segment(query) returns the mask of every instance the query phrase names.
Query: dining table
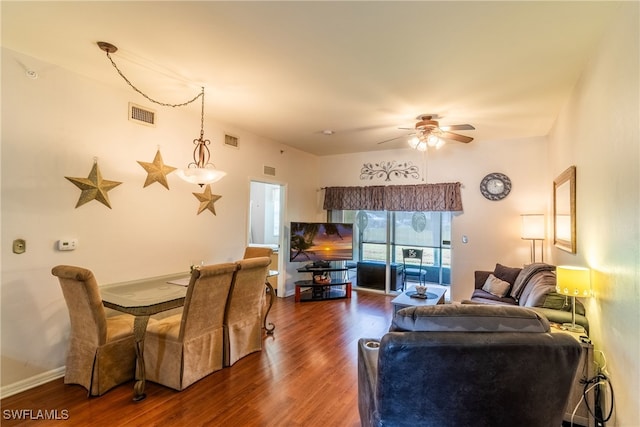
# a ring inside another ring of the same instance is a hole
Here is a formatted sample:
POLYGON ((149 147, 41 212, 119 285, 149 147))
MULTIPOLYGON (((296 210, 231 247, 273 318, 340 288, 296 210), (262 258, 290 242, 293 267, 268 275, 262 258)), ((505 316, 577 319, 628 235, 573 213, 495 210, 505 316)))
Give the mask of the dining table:
POLYGON ((144 360, 144 339, 150 316, 166 311, 182 307, 184 303, 190 278, 189 272, 170 275, 100 286, 100 289, 103 305, 108 308, 135 316, 133 329, 137 366, 137 379, 134 386, 134 395, 133 400, 137 402, 145 399, 145 382, 146 378, 144 360))

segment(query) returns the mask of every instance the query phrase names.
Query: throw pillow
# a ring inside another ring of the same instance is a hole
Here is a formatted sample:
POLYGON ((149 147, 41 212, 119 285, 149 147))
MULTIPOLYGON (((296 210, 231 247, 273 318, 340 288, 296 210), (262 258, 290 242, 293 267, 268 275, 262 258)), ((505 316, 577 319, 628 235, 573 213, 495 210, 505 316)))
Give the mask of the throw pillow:
POLYGON ((564 295, 560 294, 556 292, 552 292, 547 294, 544 302, 542 306, 544 308, 549 308, 557 310, 567 311, 571 311, 571 300, 564 295))
POLYGON ((509 267, 502 265, 498 263, 495 267, 494 272, 493 271, 494 276, 509 283, 509 284, 513 285, 516 279, 521 272, 522 268, 513 267, 509 267))
POLYGON ((508 292, 512 284, 498 278, 492 274, 490 274, 482 288, 485 291, 491 294, 501 298, 505 296, 508 292))

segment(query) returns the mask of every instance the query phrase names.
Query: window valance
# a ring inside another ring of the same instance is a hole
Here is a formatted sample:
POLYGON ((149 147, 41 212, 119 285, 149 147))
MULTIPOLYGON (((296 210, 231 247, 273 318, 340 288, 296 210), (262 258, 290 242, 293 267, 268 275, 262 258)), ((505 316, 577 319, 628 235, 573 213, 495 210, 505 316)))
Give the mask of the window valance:
POLYGON ((400 211, 463 211, 460 189, 461 183, 439 183, 435 184, 406 185, 351 187, 329 187, 325 188, 324 210, 377 210, 400 211))

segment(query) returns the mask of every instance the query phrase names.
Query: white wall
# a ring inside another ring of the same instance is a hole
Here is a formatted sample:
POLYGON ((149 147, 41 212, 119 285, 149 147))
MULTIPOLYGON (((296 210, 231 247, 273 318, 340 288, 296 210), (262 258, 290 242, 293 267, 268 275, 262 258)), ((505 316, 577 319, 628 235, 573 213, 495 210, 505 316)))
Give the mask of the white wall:
MULTIPOLYGON (((151 162, 159 145, 165 164, 181 168, 192 160, 193 140, 200 135, 200 102, 187 107, 174 109, 151 104, 122 83, 122 88, 108 87, 64 69, 3 48, 2 55, 2 173, 1 214, 2 248, 1 269, 2 387, 63 366, 69 326, 67 310, 57 280, 49 273, 56 264, 80 265, 91 269, 102 284, 187 271, 192 260, 204 260, 207 264, 240 259, 247 241, 250 178, 262 178, 263 164, 277 168, 275 180, 287 187, 287 208, 284 218, 313 219, 320 214, 317 208, 317 158, 289 147, 216 123, 212 116, 205 117, 205 137, 212 140, 212 161, 228 176, 212 186, 213 192, 223 196, 215 205, 217 216, 208 211, 197 215, 199 203, 192 193, 204 191, 199 187, 182 182, 175 173, 168 175, 170 191, 156 183, 143 188, 147 174, 137 161, 151 162), (94 201, 75 209, 81 191, 63 177, 87 177, 96 156, 103 179, 124 182, 108 193, 112 209, 94 201), (128 101, 157 110, 159 124, 154 129, 127 121, 128 101), (77 238, 80 246, 73 252, 59 252, 53 247, 60 238, 77 238), (240 138, 239 150, 222 146, 224 131, 240 138), (27 252, 20 255, 12 253, 11 242, 18 237, 26 240, 27 252), (33 80, 25 76, 25 68, 37 70, 40 78, 33 80)), ((185 100, 193 95, 185 92, 185 100)), ((291 275, 283 271, 283 279, 291 275)))
POLYGON ((577 251, 575 255, 556 249, 552 251, 553 263, 584 266, 592 268, 592 287, 595 296, 585 301, 590 327, 590 336, 597 350, 604 352, 615 393, 615 419, 606 425, 623 426, 640 426, 640 407, 637 402, 640 389, 640 274, 640 161, 639 38, 639 6, 637 2, 624 3, 616 24, 601 45, 594 47, 594 56, 586 68, 571 98, 561 113, 550 136, 550 180, 571 165, 577 166, 577 251))
MULTIPOLYGON (((452 299, 458 301, 470 298, 474 285, 474 271, 479 269, 492 270, 497 262, 510 266, 520 266, 530 262, 530 242, 520 239, 520 215, 524 213, 545 213, 547 208, 550 183, 546 181, 546 138, 532 138, 523 140, 499 141, 474 141, 469 144, 449 143, 439 150, 427 153, 426 166, 428 183, 447 182, 462 182, 463 212, 454 215, 452 226, 452 299), (480 182, 485 175, 494 172, 505 173, 512 181, 512 192, 502 201, 489 201, 482 196, 479 189, 480 182), (462 243, 462 235, 468 236, 468 244, 462 243)), ((402 149, 324 157, 320 159, 330 173, 322 173, 320 180, 322 186, 354 186, 415 184, 422 183, 422 179, 391 177, 389 182, 384 178, 360 179, 363 163, 375 163, 395 161, 397 165, 408 162, 419 167, 422 172, 425 168, 425 160, 419 152, 408 148, 402 149)))

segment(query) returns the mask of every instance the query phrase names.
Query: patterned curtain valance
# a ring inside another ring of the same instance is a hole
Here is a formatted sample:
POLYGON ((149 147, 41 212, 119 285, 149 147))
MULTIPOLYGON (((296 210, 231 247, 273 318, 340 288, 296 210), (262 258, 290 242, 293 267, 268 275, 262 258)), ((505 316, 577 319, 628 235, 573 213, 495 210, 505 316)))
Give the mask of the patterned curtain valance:
POLYGON ((440 183, 438 184, 404 185, 384 186, 348 187, 327 187, 325 191, 324 210, 377 210, 400 211, 463 211, 460 191, 461 183, 440 183))

